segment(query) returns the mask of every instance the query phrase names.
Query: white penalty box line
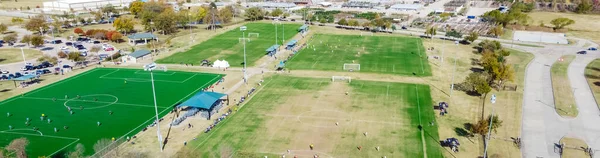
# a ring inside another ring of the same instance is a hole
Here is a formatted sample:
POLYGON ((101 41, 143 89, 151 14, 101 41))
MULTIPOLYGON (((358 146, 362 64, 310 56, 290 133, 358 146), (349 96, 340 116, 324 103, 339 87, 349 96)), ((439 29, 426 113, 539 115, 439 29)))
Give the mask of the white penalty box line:
MULTIPOLYGON (((130 78, 112 77, 107 77, 101 76, 100 79, 110 79, 121 80, 125 80, 135 82, 150 82, 153 80, 147 79, 134 78, 130 78)), ((198 74, 195 74, 191 76, 182 81, 178 81, 162 80, 158 80, 154 79, 154 81, 159 82, 177 83, 184 83, 186 82, 197 75, 198 74)))
POLYGON ((57 153, 72 145, 80 140, 79 138, 64 137, 60 136, 44 135, 33 134, 27 133, 16 132, 0 131, 0 133, 10 134, 23 135, 33 136, 42 137, 50 138, 65 139, 72 140, 72 142, 66 145, 62 148, 57 150, 49 155, 47 156, 51 157, 57 153))
MULTIPOLYGON (((175 74, 177 72, 164 73, 166 72, 154 72, 153 76, 154 75, 160 75, 171 76, 175 74)), ((133 73, 135 74, 149 74, 150 72, 139 70, 135 72, 133 73)))

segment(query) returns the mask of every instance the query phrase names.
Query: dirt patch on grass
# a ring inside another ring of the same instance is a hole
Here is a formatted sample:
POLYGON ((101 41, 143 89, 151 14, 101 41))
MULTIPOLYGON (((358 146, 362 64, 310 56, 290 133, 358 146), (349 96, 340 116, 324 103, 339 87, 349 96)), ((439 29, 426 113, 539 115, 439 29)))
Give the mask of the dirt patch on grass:
POLYGON ((570 85, 570 82, 567 75, 567 71, 568 65, 572 62, 576 55, 566 55, 561 57, 561 60, 553 64, 551 69, 553 92, 554 96, 555 108, 556 112, 560 115, 564 117, 576 117, 578 113, 577 107, 574 100, 573 91, 570 85))

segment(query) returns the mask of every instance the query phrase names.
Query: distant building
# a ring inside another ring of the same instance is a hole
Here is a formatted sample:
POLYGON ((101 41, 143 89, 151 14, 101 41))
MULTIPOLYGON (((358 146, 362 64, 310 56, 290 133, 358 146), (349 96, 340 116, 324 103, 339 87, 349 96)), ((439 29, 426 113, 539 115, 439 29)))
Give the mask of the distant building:
POLYGON ((396 5, 392 5, 389 9, 393 10, 402 11, 417 11, 421 9, 422 7, 423 9, 423 5, 419 4, 394 4, 396 5))
POLYGON ((368 1, 352 1, 342 4, 342 7, 349 8, 373 8, 376 4, 372 2, 368 1))
POLYGON ((46 11, 64 11, 68 12, 73 11, 82 11, 97 10, 105 6, 110 4, 116 8, 128 7, 131 2, 135 1, 137 0, 55 0, 57 1, 43 2, 43 10, 46 11))
POLYGON ((125 63, 137 63, 138 60, 142 60, 148 55, 151 53, 150 51, 145 49, 141 49, 126 55, 121 58, 122 62, 125 63))
POLYGON ((249 7, 259 7, 267 9, 277 9, 275 8, 284 9, 288 9, 296 7, 296 4, 294 3, 288 3, 270 2, 259 3, 257 2, 251 2, 246 5, 249 7))

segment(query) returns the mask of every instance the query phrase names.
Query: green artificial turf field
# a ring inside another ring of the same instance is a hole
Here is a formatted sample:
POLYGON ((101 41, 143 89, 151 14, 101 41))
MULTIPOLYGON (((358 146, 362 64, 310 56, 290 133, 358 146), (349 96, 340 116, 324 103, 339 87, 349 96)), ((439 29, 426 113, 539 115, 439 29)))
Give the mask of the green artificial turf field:
POLYGON ((380 82, 354 80, 349 84, 345 82, 332 82, 328 79, 305 78, 282 76, 275 76, 265 79, 264 87, 234 114, 226 119, 214 129, 208 133, 200 134, 196 140, 190 142, 186 148, 194 150, 206 157, 218 157, 225 153, 233 154, 233 157, 281 157, 282 153, 289 157, 311 157, 315 154, 326 157, 423 157, 425 147, 428 158, 442 157, 442 150, 438 143, 439 138, 432 105, 429 86, 412 84, 380 82), (418 130, 419 121, 423 124, 424 133, 418 130), (314 151, 309 148, 309 144, 314 144, 314 151), (376 146, 380 146, 380 151, 375 150, 376 146), (345 95, 345 90, 350 95, 345 95), (358 150, 359 145, 362 149, 358 150))
POLYGON ((425 51, 419 38, 392 36, 375 36, 345 35, 317 34, 312 37, 307 48, 300 50, 285 66, 290 69, 315 70, 348 71, 343 69, 344 64, 360 64, 360 72, 382 73, 408 75, 427 76, 431 76, 431 70, 426 57, 425 51))
MULTIPOLYGON (((102 138, 108 139, 132 136, 154 121, 155 111, 149 72, 136 69, 119 69, 97 68, 75 76, 0 102, 0 146, 5 146, 14 139, 23 137, 28 139, 30 143, 27 147, 27 151, 30 157, 47 156, 59 156, 73 149, 76 144, 80 143, 84 145, 86 150, 85 154, 90 155, 94 153, 93 145, 102 138), (31 118, 30 125, 25 124, 27 118, 31 118), (68 112, 67 106, 71 107, 74 114, 68 112), (44 120, 40 118, 43 113, 47 116, 44 120), (40 129, 34 132, 34 126, 40 129), (53 131, 56 126, 58 132, 53 131), (102 123, 99 127, 96 122, 102 123), (11 131, 8 126, 14 127, 11 131), (50 124, 46 119, 51 119, 50 124), (68 125, 68 129, 63 128, 68 125)), ((223 75, 190 72, 168 71, 155 71, 154 75, 158 109, 159 114, 163 116, 169 112, 176 103, 180 102, 206 87, 218 81, 223 75)))
MULTIPOLYGON (((156 61, 159 63, 169 63, 174 64, 187 63, 200 64, 202 60, 207 59, 211 61, 214 61, 218 59, 228 61, 231 66, 236 67, 241 67, 243 62, 243 48, 242 33, 238 28, 219 35, 192 47, 191 49, 184 52, 179 52, 168 57, 156 61)), ((250 40, 250 41, 246 43, 246 51, 248 66, 254 65, 256 61, 265 56, 267 47, 268 48, 275 44, 275 39, 276 35, 275 30, 275 25, 268 23, 249 23, 244 26, 247 26, 246 35, 250 40), (247 36, 252 33, 259 33, 258 37, 254 35, 247 36)), ((278 45, 282 45, 282 36, 286 41, 298 34, 297 29, 302 25, 298 24, 284 24, 284 26, 278 25, 277 31, 278 45)))

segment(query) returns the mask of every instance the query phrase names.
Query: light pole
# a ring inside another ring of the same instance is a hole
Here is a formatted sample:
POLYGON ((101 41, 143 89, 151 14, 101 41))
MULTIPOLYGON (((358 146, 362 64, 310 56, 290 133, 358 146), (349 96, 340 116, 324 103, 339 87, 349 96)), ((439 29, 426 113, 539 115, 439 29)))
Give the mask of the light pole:
POLYGON ((157 137, 159 144, 159 146, 162 153, 163 151, 162 136, 160 133, 159 116, 157 108, 157 103, 156 99, 155 86, 153 78, 153 71, 156 67, 156 65, 153 61, 151 64, 145 65, 145 69, 146 71, 150 71, 151 81, 153 96, 154 104, 155 108, 156 120, 155 120, 157 127, 157 137))
POLYGON ((242 26, 241 28, 240 26, 240 31, 242 31, 243 38, 242 36, 243 43, 244 59, 244 66, 243 71, 244 81, 247 85, 247 77, 246 56, 246 43, 245 32, 247 29, 247 27, 246 26, 242 26))
MULTIPOLYGON (((276 43, 274 44, 277 45, 278 37, 277 25, 282 23, 279 21, 273 21, 272 24, 275 25, 276 39, 275 37, 276 41, 275 39, 276 43)), ((283 37, 282 38, 283 40, 283 37)), ((283 45, 283 42, 282 43, 283 45)))
MULTIPOLYGON (((457 53, 459 52, 455 52, 455 54, 454 59, 455 59, 453 71, 452 75, 451 86, 450 95, 452 101, 452 94, 454 87, 454 80, 456 71, 456 67, 457 61, 456 53, 457 53)), ((457 41, 455 41, 455 45, 458 46, 459 42, 457 41)))
POLYGON ((27 66, 27 64, 24 53, 23 47, 21 47, 22 57, 24 62, 24 66, 27 66))
MULTIPOLYGON (((190 40, 193 44, 194 40, 192 36, 192 33, 191 24, 190 24, 189 28, 190 32, 190 40)), ((191 23, 191 17, 191 13, 188 13, 188 15, 190 23, 191 23)))
POLYGON ((491 98, 490 102, 491 100, 492 106, 492 111, 490 117, 489 128, 487 137, 485 143, 484 155, 482 156, 485 158, 487 158, 487 151, 489 144, 489 142, 491 134, 491 130, 493 121, 493 117, 494 111, 493 105, 496 101, 496 95, 494 94, 492 94, 491 98))

